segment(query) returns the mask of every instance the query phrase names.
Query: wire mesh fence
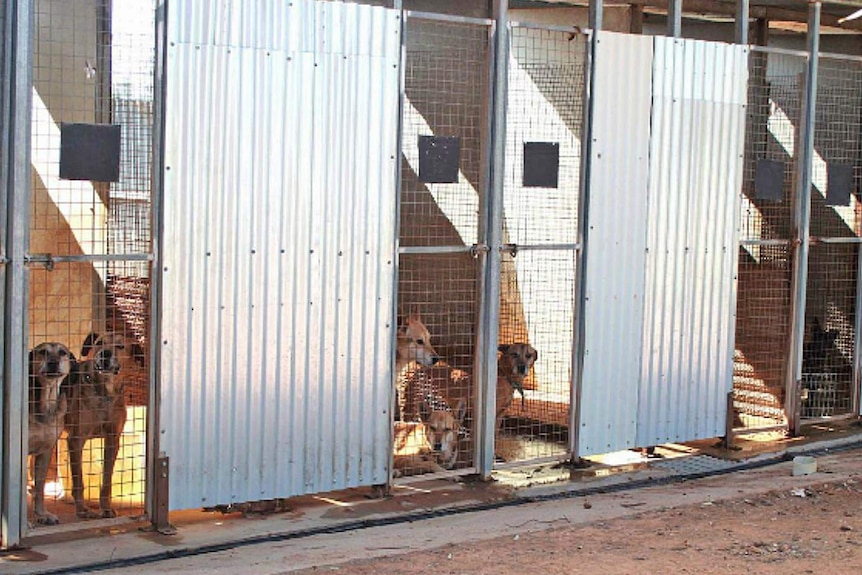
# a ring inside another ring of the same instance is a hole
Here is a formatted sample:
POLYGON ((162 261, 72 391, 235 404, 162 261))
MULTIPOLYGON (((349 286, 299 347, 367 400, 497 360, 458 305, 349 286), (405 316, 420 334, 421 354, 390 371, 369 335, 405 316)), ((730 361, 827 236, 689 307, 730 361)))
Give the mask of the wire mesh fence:
POLYGON ((579 201, 587 37, 578 33, 517 26, 512 28, 507 104, 506 178, 504 191, 503 241, 513 249, 503 255, 501 270, 501 294, 499 328, 500 355, 498 359, 496 456, 503 462, 518 462, 567 455, 573 374, 574 311, 579 201))
POLYGON ((797 181, 797 152, 798 130, 802 120, 802 98, 806 58, 801 55, 753 49, 749 62, 748 112, 746 131, 738 277, 738 291, 733 393, 736 425, 752 428, 780 424, 786 421, 784 411, 786 376, 789 354, 792 294, 792 253, 791 244, 795 188, 797 181))
POLYGON ((815 152, 812 162, 811 219, 810 236, 821 238, 858 238, 860 234, 859 193, 862 182, 862 166, 859 162, 862 142, 862 61, 821 56, 818 67, 815 132, 815 152))
POLYGON ((487 142, 489 61, 489 28, 485 26, 409 18, 406 23, 405 91, 402 121, 402 168, 400 210, 400 246, 462 246, 477 243, 479 210, 485 182, 483 142, 487 142))
POLYGON ((407 254, 401 256, 399 264, 399 300, 398 307, 399 327, 396 368, 397 417, 395 423, 395 474, 405 476, 438 471, 469 468, 473 465, 473 438, 476 383, 473 376, 474 370, 476 323, 478 315, 478 287, 479 261, 467 253, 457 254, 407 254))
POLYGON ((479 242, 479 215, 484 193, 487 140, 490 31, 488 25, 409 17, 405 24, 404 96, 402 103, 402 161, 400 206, 400 245, 398 289, 399 334, 396 367, 397 416, 394 425, 395 476, 403 476, 463 469, 473 466, 476 383, 474 378, 476 327, 479 310, 478 280, 483 256, 474 257, 465 247, 479 242))
POLYGON ((153 109, 155 3, 150 0, 35 2, 32 126, 32 190, 30 228, 30 252, 35 262, 30 271, 30 349, 43 342, 62 342, 77 356, 78 366, 69 378, 69 409, 51 473, 50 507, 63 523, 82 517, 139 514, 143 509, 146 468, 146 427, 149 390, 147 349, 149 325, 149 256, 151 248, 153 109), (112 484, 111 510, 83 511, 97 506, 104 481, 112 484), (103 470, 114 464, 113 473, 103 479, 103 470), (80 474, 74 459, 81 452, 80 474), (78 508, 67 504, 78 498, 78 508))
POLYGON ((862 150, 862 63, 857 59, 821 55, 818 68, 814 153, 812 161, 812 178, 810 234, 814 241, 809 254, 806 299, 806 320, 803 350, 803 386, 801 402, 801 417, 829 417, 853 414, 855 398, 855 362, 857 296, 859 288, 860 185, 862 176, 859 160, 862 150))
POLYGON ((801 403, 803 417, 815 417, 845 415, 852 413, 854 394, 854 352, 856 343, 855 324, 859 244, 839 244, 815 244, 810 248, 806 309, 806 327, 803 348, 803 394, 801 403))

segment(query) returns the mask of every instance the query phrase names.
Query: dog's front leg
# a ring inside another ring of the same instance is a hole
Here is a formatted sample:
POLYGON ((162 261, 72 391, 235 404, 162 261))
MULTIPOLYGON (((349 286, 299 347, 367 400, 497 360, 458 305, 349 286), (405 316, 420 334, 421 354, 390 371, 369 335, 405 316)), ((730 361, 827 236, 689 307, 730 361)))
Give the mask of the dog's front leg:
POLYGON ((84 500, 84 488, 82 462, 84 446, 86 439, 70 435, 67 440, 72 480, 72 493, 76 509, 76 515, 80 518, 91 519, 96 518, 99 516, 91 510, 89 508, 84 500))
POLYGON ((120 436, 120 430, 112 430, 104 437, 104 450, 103 473, 100 494, 100 503, 101 517, 106 518, 111 518, 116 517, 116 512, 111 508, 112 492, 112 478, 116 460, 119 452, 120 436))
POLYGON ((34 455, 34 489, 33 494, 34 512, 37 524, 46 525, 55 525, 59 523, 57 516, 46 511, 44 505, 44 489, 51 456, 53 449, 48 449, 40 451, 34 455))

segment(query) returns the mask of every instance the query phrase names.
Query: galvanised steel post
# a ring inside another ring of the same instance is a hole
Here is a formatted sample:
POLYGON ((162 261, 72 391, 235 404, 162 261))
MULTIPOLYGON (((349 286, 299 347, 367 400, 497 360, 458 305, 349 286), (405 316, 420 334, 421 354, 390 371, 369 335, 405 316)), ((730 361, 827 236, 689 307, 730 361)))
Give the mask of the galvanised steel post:
POLYGON ((26 263, 29 239, 30 195, 31 185, 30 158, 33 12, 31 2, 6 1, 4 5, 4 56, 4 75, 8 80, 7 91, 3 96, 6 130, 7 169, 4 183, 6 195, 6 240, 5 309, 15 313, 4 313, 2 345, 4 371, 2 415, 0 489, 0 545, 5 548, 17 547, 22 536, 27 515, 25 491, 26 474, 24 445, 27 441, 25 429, 27 394, 26 386, 27 376, 27 339, 29 299, 28 294, 29 272, 26 263))
POLYGON ((805 332, 805 312, 809 251, 810 206, 812 179, 812 162, 814 151, 814 135, 816 112, 816 102, 821 5, 819 1, 809 1, 809 14, 807 35, 808 55, 807 79, 805 88, 799 153, 797 158, 799 176, 794 217, 794 243, 792 292, 793 296, 790 350, 786 382, 785 408, 788 419, 788 429, 795 435, 800 432, 800 392, 802 376, 802 351, 805 332))
POLYGON ((736 5, 735 36, 735 42, 738 44, 748 44, 749 30, 749 16, 750 12, 749 7, 749 0, 737 0, 736 5))
POLYGON ((497 341, 499 333, 499 312, 502 236, 503 198, 505 171, 506 118, 508 79, 509 36, 507 0, 497 0, 494 6, 495 28, 492 65, 493 74, 492 89, 493 96, 491 130, 491 168, 485 209, 486 227, 486 241, 489 248, 483 275, 484 293, 478 352, 485 360, 485 370, 477 380, 483 383, 483 393, 479 393, 480 404, 483 408, 475 424, 477 433, 476 465, 478 474, 485 479, 489 479, 494 465, 495 435, 497 341))

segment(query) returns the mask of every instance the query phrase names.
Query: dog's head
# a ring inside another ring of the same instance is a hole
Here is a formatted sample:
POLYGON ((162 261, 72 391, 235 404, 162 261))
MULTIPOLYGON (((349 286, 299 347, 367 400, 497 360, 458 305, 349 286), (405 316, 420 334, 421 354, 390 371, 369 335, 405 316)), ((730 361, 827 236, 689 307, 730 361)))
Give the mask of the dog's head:
POLYGON ((418 314, 411 314, 407 319, 407 323, 398 330, 397 347, 396 351, 399 358, 406 361, 414 361, 429 368, 440 360, 439 355, 431 344, 429 332, 418 314))
POLYGON ((39 345, 29 352, 29 372, 31 376, 44 380, 62 380, 71 372, 75 359, 73 355, 64 344, 53 342, 46 342, 39 345))
POLYGON ((435 454, 441 466, 447 469, 452 469, 456 465, 458 457, 459 433, 466 410, 464 401, 460 400, 454 411, 443 409, 432 410, 424 400, 420 407, 420 416, 425 426, 425 431, 428 442, 435 454))
POLYGON ((526 343, 513 343, 511 344, 502 344, 498 346, 498 350, 501 354, 498 363, 500 373, 511 381, 512 380, 522 381, 527 375, 537 359, 538 353, 532 346, 526 343))
POLYGON ((127 337, 121 333, 111 332, 101 335, 92 331, 85 339, 82 345, 81 355, 83 359, 89 359, 100 350, 105 349, 110 349, 117 357, 117 361, 121 361, 125 355, 142 367, 145 365, 145 354, 141 345, 136 342, 129 343, 127 337))
POLYGON ((34 414, 45 414, 51 411, 50 404, 55 401, 62 392, 61 386, 66 378, 73 370, 76 363, 75 357, 64 344, 53 342, 46 342, 38 345, 29 352, 29 390, 30 412, 34 414))
POLYGON ((120 371, 120 363, 114 350, 109 347, 105 347, 94 351, 94 357, 78 363, 76 374, 77 384, 92 385, 100 395, 108 397, 120 397, 122 392, 122 379, 117 377, 120 371))
POLYGON ((815 318, 812 328, 810 341, 804 343, 803 348, 803 368, 805 371, 816 372, 824 371, 828 359, 833 348, 835 342, 840 334, 838 330, 824 330, 821 325, 819 319, 815 318))

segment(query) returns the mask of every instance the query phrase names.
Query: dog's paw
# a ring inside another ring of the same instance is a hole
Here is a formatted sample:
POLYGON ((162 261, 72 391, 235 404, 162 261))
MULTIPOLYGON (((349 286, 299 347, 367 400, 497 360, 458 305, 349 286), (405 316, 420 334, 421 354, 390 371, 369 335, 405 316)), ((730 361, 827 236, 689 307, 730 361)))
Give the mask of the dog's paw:
POLYGON ((49 512, 45 512, 44 514, 36 517, 36 525, 45 525, 47 526, 59 524, 59 520, 57 516, 49 512))
POLYGON ((103 518, 113 518, 117 517, 117 513, 112 509, 108 508, 110 509, 103 509, 101 512, 100 517, 103 518))
POLYGON ((78 508, 76 512, 77 517, 81 519, 96 519, 101 517, 101 514, 91 509, 87 508, 78 508))

